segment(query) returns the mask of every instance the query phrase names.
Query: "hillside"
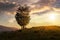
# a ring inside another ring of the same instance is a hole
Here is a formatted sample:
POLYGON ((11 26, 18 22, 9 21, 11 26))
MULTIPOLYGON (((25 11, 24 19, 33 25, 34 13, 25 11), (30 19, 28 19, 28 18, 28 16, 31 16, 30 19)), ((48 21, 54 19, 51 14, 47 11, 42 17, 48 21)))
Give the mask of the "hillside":
POLYGON ((60 27, 58 26, 38 26, 40 27, 35 27, 28 29, 19 30, 12 32, 14 31, 10 32, 4 32, 0 34, 0 40, 60 40, 60 27))
POLYGON ((0 25, 0 32, 9 31, 16 31, 17 29, 18 28, 8 27, 0 25))

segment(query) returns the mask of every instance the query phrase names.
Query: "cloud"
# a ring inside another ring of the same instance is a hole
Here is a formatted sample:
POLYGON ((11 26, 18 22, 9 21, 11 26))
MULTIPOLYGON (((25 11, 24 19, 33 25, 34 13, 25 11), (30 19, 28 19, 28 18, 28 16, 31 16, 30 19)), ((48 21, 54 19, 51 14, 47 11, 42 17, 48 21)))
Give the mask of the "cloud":
POLYGON ((38 7, 49 6, 53 7, 60 8, 60 0, 7 0, 10 2, 15 2, 22 5, 25 4, 30 5, 31 3, 33 7, 34 4, 38 9, 38 7))
POLYGON ((33 4, 33 6, 32 10, 33 8, 37 10, 37 9, 41 10, 41 9, 45 11, 41 11, 43 12, 39 11, 37 12, 35 11, 37 13, 32 13, 35 14, 39 15, 40 14, 40 15, 45 13, 46 12, 53 11, 60 12, 59 9, 60 11, 60 0, 40 0, 37 2, 32 4, 31 7, 33 4), (49 10, 48 11, 44 10, 44 8, 45 6, 45 9, 49 10), (47 8, 48 6, 48 9, 47 8), (40 13, 39 13, 39 12, 40 12, 40 13))
MULTIPOLYGON (((22 4, 27 3, 29 5, 29 3, 33 3, 29 6, 31 6, 33 7, 32 10, 37 9, 42 10, 39 8, 43 8, 44 6, 49 6, 53 7, 58 8, 60 7, 60 3, 59 5, 60 1, 59 0, 55 1, 57 0, 17 0, 19 1, 15 0, 8 0, 9 2, 8 3, 4 2, 0 2, 0 11, 12 11, 17 10, 15 9, 17 6, 15 3, 15 2, 22 5, 22 4)), ((43 12, 45 11, 41 12, 41 13, 45 13, 43 12)), ((14 12, 10 12, 12 13, 14 12)), ((46 9, 47 9, 47 8, 46 7, 46 9)), ((43 9, 43 10, 44 10, 45 9, 43 9)), ((9 13, 8 12, 8 14, 9 14, 9 13)))
POLYGON ((60 8, 60 0, 56 0, 56 1, 53 5, 53 7, 58 8, 60 8))
POLYGON ((6 2, 0 2, 0 11, 10 11, 14 10, 17 5, 12 3, 6 2))
POLYGON ((45 10, 45 11, 34 13, 32 14, 40 15, 38 16, 48 13, 46 12, 50 12, 50 10, 45 10))
POLYGON ((48 6, 52 5, 55 1, 56 0, 40 0, 37 2, 32 4, 43 6, 48 6))
POLYGON ((58 8, 60 8, 60 0, 40 0, 37 2, 32 4, 35 5, 38 7, 39 5, 39 7, 48 6, 58 8))
POLYGON ((29 4, 37 2, 39 0, 7 0, 11 2, 16 2, 22 4, 29 4))

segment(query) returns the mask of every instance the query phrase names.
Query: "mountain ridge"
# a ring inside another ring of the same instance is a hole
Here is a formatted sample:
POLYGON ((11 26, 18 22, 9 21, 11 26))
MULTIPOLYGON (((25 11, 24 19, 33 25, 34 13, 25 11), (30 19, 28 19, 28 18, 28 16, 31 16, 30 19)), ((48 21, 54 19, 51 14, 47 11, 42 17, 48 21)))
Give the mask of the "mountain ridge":
POLYGON ((0 32, 9 31, 15 31, 19 29, 12 27, 8 27, 1 25, 0 26, 0 32))

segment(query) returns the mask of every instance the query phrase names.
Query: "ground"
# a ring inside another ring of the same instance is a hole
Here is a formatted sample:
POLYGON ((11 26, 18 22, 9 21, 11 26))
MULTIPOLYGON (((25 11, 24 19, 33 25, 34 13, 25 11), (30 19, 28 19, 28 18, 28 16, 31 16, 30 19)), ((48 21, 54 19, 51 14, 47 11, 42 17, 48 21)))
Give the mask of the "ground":
POLYGON ((60 40, 60 27, 58 26, 38 26, 40 27, 35 27, 28 29, 16 30, 18 31, 6 32, 0 33, 0 40, 60 40))

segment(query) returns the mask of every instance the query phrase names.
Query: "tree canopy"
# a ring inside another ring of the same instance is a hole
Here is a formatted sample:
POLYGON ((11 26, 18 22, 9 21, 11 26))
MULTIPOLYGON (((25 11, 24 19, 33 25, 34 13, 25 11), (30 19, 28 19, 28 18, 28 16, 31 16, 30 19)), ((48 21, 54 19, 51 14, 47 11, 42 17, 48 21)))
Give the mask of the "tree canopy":
POLYGON ((25 6, 20 6, 17 11, 15 16, 17 23, 21 26, 23 27, 21 28, 25 28, 25 26, 29 23, 30 19, 29 13, 30 11, 28 6, 24 5, 25 6))

